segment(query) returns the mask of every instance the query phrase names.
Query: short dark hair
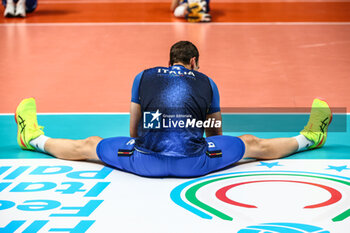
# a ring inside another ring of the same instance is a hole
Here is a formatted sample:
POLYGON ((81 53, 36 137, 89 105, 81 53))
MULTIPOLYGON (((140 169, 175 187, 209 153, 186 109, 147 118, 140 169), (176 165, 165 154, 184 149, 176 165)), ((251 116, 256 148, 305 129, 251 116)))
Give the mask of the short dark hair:
POLYGON ((170 63, 171 67, 174 63, 180 62, 186 65, 190 64, 190 59, 194 57, 196 58, 196 61, 198 64, 199 54, 198 50, 194 44, 188 41, 179 41, 172 46, 170 50, 170 63))

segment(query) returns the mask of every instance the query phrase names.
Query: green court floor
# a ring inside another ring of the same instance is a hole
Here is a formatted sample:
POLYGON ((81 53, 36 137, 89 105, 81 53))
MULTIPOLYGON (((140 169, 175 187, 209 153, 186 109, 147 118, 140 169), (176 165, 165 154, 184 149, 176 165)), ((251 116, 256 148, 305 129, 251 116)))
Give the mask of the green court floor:
MULTIPOLYGON (((38 114, 38 120, 39 124, 45 127, 44 129, 46 136, 57 138, 82 139, 91 136, 112 137, 129 135, 129 114, 38 114)), ((308 115, 266 115, 261 116, 255 115, 245 115, 223 114, 223 126, 224 134, 229 135, 236 136, 247 133, 250 133, 263 138, 284 137, 297 136, 299 129, 303 128, 307 121, 308 115)), ((288 157, 288 159, 350 159, 350 115, 343 114, 341 115, 335 115, 330 126, 326 145, 321 149, 303 152, 288 157)), ((17 146, 16 137, 17 130, 13 115, 0 115, 0 159, 19 158, 52 158, 44 154, 28 151, 23 151, 17 146)))

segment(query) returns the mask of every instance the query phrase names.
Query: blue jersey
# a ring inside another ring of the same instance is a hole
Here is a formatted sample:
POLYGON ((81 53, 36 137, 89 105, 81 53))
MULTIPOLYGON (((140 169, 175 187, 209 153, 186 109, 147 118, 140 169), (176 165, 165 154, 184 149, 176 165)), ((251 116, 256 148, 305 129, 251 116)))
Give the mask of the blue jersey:
POLYGON ((135 142, 135 147, 141 151, 148 153, 155 153, 170 156, 194 156, 202 154, 206 149, 206 143, 203 137, 204 131, 204 127, 198 127, 194 122, 200 121, 205 122, 207 114, 214 113, 220 111, 219 96, 218 90, 216 84, 207 76, 199 72, 187 69, 179 64, 171 67, 157 67, 145 70, 136 76, 132 89, 132 102, 140 104, 141 108, 142 118, 138 127, 138 137, 135 142))

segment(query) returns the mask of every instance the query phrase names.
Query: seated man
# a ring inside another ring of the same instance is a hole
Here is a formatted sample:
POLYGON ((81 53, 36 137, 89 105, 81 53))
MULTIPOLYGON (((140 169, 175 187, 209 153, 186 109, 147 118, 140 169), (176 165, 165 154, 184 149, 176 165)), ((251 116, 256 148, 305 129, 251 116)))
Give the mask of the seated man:
POLYGON ((210 0, 172 0, 171 9, 172 12, 174 12, 174 16, 177 17, 182 18, 186 18, 188 22, 210 22, 211 20, 210 10, 209 5, 210 0))
POLYGON ((32 12, 36 9, 37 5, 37 0, 2 0, 2 3, 5 7, 4 16, 7 17, 26 17, 26 13, 30 13, 32 12))
POLYGON ((199 54, 197 49, 191 42, 181 41, 171 46, 169 67, 157 67, 145 70, 136 76, 133 83, 130 116, 130 137, 117 137, 103 139, 95 136, 82 140, 54 139, 46 137, 37 122, 35 99, 31 98, 23 100, 17 108, 15 116, 18 127, 17 142, 22 149, 44 152, 61 159, 72 160, 99 160, 115 168, 140 175, 152 177, 191 177, 204 175, 231 165, 243 158, 270 159, 278 159, 302 150, 320 148, 325 144, 328 127, 331 121, 332 115, 327 103, 318 99, 314 100, 309 121, 299 136, 287 138, 261 139, 251 135, 244 135, 237 137, 222 135, 220 106, 218 89, 214 81, 199 71, 199 54), (203 138, 204 130, 207 137, 203 138))

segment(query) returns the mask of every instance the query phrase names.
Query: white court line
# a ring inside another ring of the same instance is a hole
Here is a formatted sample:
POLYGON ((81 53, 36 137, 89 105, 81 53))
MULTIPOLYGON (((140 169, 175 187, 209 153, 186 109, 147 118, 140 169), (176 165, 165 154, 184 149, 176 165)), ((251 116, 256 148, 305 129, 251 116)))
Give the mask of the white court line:
POLYGON ((188 25, 190 26, 199 25, 203 27, 208 26, 272 26, 290 26, 299 25, 304 26, 312 25, 310 26, 317 25, 328 25, 332 26, 343 25, 350 25, 350 22, 215 22, 203 24, 195 24, 184 22, 110 22, 92 23, 87 23, 0 23, 0 27, 13 26, 27 26, 25 27, 36 26, 136 26, 140 25, 147 26, 160 26, 183 25, 188 25))

